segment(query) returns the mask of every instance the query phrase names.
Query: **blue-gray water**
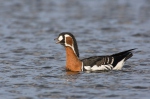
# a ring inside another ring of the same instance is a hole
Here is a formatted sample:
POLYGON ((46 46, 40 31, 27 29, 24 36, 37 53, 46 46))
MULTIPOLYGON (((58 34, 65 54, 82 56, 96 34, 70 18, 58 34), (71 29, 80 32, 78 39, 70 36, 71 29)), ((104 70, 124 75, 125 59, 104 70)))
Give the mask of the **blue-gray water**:
POLYGON ((0 0, 0 99, 149 99, 150 95, 150 9, 150 0, 75 0, 0 0), (83 72, 76 74, 65 71, 65 50, 61 45, 55 44, 54 38, 56 38, 60 32, 65 32, 63 31, 73 32, 77 40, 81 58, 97 55, 107 55, 134 48, 139 48, 133 52, 134 56, 126 62, 126 63, 122 71, 114 71, 94 73, 87 73, 83 72))

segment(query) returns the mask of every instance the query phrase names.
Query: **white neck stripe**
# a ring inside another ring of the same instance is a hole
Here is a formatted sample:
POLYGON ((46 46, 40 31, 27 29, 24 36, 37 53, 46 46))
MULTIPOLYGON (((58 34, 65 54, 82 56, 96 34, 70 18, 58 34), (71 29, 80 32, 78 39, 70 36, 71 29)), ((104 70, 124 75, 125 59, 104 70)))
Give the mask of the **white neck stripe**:
POLYGON ((66 46, 71 47, 75 54, 77 56, 73 46, 69 45, 70 44, 65 43, 66 46))
POLYGON ((83 61, 82 64, 81 71, 83 71, 84 70, 83 61))
MULTIPOLYGON (((65 37, 65 46, 68 46, 72 48, 76 56, 77 56, 77 54, 74 49, 73 44, 72 46, 66 43, 66 37, 70 37, 70 36, 66 34, 65 37)), ((72 37, 71 36, 71 38, 72 38, 72 37)), ((73 42, 74 44, 74 41, 73 42)))

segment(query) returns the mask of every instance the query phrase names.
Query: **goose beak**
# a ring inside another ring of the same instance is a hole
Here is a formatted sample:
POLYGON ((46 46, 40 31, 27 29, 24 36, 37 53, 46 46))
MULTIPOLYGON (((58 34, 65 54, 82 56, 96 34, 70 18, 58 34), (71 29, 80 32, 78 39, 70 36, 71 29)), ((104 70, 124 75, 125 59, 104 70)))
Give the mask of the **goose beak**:
POLYGON ((53 39, 57 42, 55 43, 58 44, 61 42, 58 40, 58 38, 53 39))

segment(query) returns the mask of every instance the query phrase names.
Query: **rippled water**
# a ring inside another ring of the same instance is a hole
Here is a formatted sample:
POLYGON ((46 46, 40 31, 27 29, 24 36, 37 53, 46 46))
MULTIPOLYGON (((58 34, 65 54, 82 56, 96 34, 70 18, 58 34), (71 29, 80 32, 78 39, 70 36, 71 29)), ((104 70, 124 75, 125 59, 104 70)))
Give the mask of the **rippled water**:
POLYGON ((150 10, 150 4, 149 0, 81 0, 16 0, 0 0, 0 72, 0 95, 1 99, 67 99, 98 99, 102 98, 121 99, 149 99, 150 95, 150 48, 150 10), (97 55, 107 55, 133 48, 139 48, 134 53, 133 57, 127 61, 122 71, 115 71, 91 73, 81 72, 82 73, 65 72, 65 49, 60 45, 55 44, 54 38, 56 38, 60 32, 64 32, 65 31, 73 32, 77 39, 81 58, 97 55))

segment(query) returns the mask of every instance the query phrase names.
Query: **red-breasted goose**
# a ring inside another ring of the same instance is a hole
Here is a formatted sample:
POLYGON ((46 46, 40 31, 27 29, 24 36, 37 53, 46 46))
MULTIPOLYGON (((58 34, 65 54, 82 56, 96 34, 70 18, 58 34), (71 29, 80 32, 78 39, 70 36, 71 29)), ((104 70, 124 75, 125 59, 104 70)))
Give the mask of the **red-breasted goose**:
POLYGON ((67 32, 64 32, 59 34, 58 38, 56 38, 57 42, 55 43, 58 43, 64 46, 66 51, 66 69, 72 71, 90 71, 107 70, 121 70, 123 66, 125 61, 131 57, 133 56, 132 51, 133 50, 135 49, 133 49, 127 50, 122 52, 110 55, 102 56, 95 56, 83 59, 79 59, 79 52, 77 44, 75 37, 71 33, 67 32))

